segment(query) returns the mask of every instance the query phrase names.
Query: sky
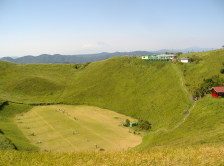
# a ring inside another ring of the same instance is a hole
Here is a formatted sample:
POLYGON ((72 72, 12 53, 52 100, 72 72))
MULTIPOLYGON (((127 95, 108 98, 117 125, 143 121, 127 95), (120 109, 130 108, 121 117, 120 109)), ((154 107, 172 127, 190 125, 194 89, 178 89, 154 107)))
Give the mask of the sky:
POLYGON ((42 54, 59 54, 68 55, 107 52, 124 51, 137 51, 135 50, 153 51, 163 49, 181 49, 195 46, 203 48, 220 48, 224 43, 224 0, 0 0, 0 57, 10 56, 15 57, 19 56, 32 55, 36 56, 42 54))

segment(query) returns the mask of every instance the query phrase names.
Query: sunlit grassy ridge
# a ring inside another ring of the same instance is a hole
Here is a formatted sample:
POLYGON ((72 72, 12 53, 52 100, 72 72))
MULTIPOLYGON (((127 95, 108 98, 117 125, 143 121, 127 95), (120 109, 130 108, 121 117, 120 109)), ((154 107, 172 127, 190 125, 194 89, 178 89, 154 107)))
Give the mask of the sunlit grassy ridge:
POLYGON ((198 89, 203 82, 204 79, 206 79, 210 78, 215 75, 217 75, 221 78, 224 78, 224 74, 222 74, 221 75, 220 70, 224 68, 224 49, 219 49, 221 50, 216 50, 212 51, 195 53, 185 54, 181 55, 184 57, 187 57, 192 58, 190 57, 195 56, 199 58, 199 61, 195 63, 196 62, 194 62, 190 64, 180 64, 179 66, 182 71, 185 78, 186 84, 186 85, 190 91, 191 92, 193 93, 196 89, 198 89))

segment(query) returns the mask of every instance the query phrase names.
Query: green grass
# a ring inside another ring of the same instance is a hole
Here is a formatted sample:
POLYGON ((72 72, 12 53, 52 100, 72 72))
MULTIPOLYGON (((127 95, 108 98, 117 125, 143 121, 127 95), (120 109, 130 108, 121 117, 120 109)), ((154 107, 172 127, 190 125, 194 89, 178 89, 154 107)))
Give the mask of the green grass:
MULTIPOLYGON (((224 60, 224 50, 216 50, 207 52, 186 54, 182 55, 190 57, 196 55, 202 59, 197 63, 183 64, 172 64, 168 62, 149 62, 133 57, 119 57, 97 62, 91 63, 75 70, 75 64, 53 64, 47 65, 35 64, 29 65, 0 62, 0 98, 4 101, 10 101, 28 104, 49 103, 59 103, 77 105, 90 105, 111 110, 136 118, 148 120, 152 123, 152 132, 162 128, 169 130, 176 126, 187 115, 183 115, 183 111, 189 109, 192 104, 187 93, 183 90, 180 79, 180 75, 175 69, 179 69, 184 78, 188 90, 192 93, 199 87, 203 80, 218 74, 223 79, 224 75, 220 73, 224 60)), ((168 146, 199 145, 206 144, 223 145, 223 121, 222 119, 223 99, 214 99, 207 97, 199 100, 195 108, 185 122, 177 129, 171 132, 166 133, 162 132, 152 135, 146 135, 142 143, 139 148, 147 149, 156 146, 168 146)), ((30 143, 7 115, 4 119, 7 119, 7 124, 3 131, 8 129, 11 124, 16 132, 24 139, 27 145, 30 143)), ((17 141, 16 136, 11 139, 14 144, 17 141)), ((9 112, 8 106, 2 109, 6 112, 9 112)), ((29 105, 21 105, 21 107, 26 107, 28 111, 29 105)), ((19 105, 14 104, 14 110, 19 105)), ((5 132, 10 136, 10 132, 5 132)))
POLYGON ((4 136, 8 139, 9 139, 11 144, 12 142, 18 150, 27 151, 36 151, 39 149, 36 147, 32 144, 29 141, 23 134, 21 131, 14 122, 14 118, 16 114, 18 114, 22 112, 25 112, 31 109, 32 107, 27 105, 21 104, 19 104, 9 103, 9 105, 5 105, 3 109, 0 112, 0 129, 4 132, 4 136))
POLYGON ((170 63, 164 62, 147 62, 135 57, 119 57, 103 61, 92 63, 79 70, 74 68, 75 65, 54 64, 48 65, 34 64, 30 65, 14 64, 3 62, 1 66, 3 76, 0 80, 0 97, 12 101, 26 103, 45 103, 43 102, 54 103, 75 104, 82 105, 92 105, 108 109, 136 118, 148 120, 152 123, 153 130, 163 127, 171 128, 183 118, 182 111, 190 107, 191 103, 186 94, 182 88, 179 76, 170 63))
POLYGON ((167 133, 161 132, 157 134, 144 137, 145 141, 144 140, 145 145, 143 144, 139 147, 142 148, 152 146, 167 146, 171 147, 173 146, 200 145, 207 144, 223 146, 224 144, 224 118, 223 120, 224 114, 224 99, 219 99, 208 96, 207 97, 200 99, 195 107, 192 111, 187 120, 177 129, 173 131, 167 133))
POLYGON ((41 151, 65 152, 80 151, 99 151, 100 148, 106 151, 114 151, 128 149, 129 147, 133 147, 141 143, 142 138, 138 135, 133 134, 128 132, 129 128, 123 126, 119 123, 129 118, 132 122, 136 121, 136 120, 118 113, 96 107, 90 106, 78 106, 56 105, 50 106, 39 106, 32 108, 32 110, 27 113, 18 114, 14 119, 19 128, 30 141, 33 144, 39 147, 41 151), (38 143, 39 140, 42 143, 38 143))
POLYGON ((204 79, 206 79, 210 78, 215 75, 219 75, 221 77, 219 78, 224 78, 224 74, 221 74, 220 71, 223 67, 224 69, 224 49, 219 49, 221 50, 217 50, 205 52, 196 53, 184 54, 181 56, 187 57, 191 57, 194 55, 201 58, 201 60, 197 63, 184 64, 180 64, 179 66, 182 71, 185 78, 186 84, 186 85, 190 91, 191 92, 193 93, 196 89, 198 89, 203 82, 204 79))
POLYGON ((18 166, 30 165, 35 166, 54 166, 58 165, 63 166, 71 165, 82 166, 113 166, 111 165, 120 166, 139 166, 146 165, 165 166, 169 165, 188 166, 190 165, 195 166, 206 166, 210 165, 217 166, 222 166, 224 163, 223 155, 224 157, 224 148, 222 147, 201 146, 199 147, 168 148, 163 147, 157 148, 152 148, 147 151, 140 152, 136 151, 107 152, 90 152, 68 153, 33 153, 10 151, 0 151, 0 165, 4 165, 9 166, 13 165, 18 166))
POLYGON ((0 133, 0 150, 14 150, 15 148, 15 147, 11 141, 7 138, 5 137, 3 133, 0 133))
MULTIPOLYGON (((34 108, 48 108, 48 106, 37 107, 33 107, 27 104, 53 103, 60 103, 78 105, 90 105, 108 109, 136 118, 141 118, 145 120, 149 120, 152 124, 152 132, 162 128, 168 130, 168 132, 161 131, 152 135, 145 133, 142 144, 131 150, 116 152, 87 152, 65 153, 24 152, 10 151, 0 151, 0 165, 97 165, 224 165, 223 155, 224 157, 224 123, 223 119, 224 115, 224 99, 216 98, 211 98, 209 95, 199 100, 184 123, 179 126, 176 130, 171 129, 184 119, 183 111, 189 109, 192 104, 187 93, 182 89, 179 72, 174 69, 180 69, 186 84, 188 90, 192 93, 199 87, 203 80, 218 74, 223 79, 224 75, 220 73, 224 59, 224 50, 217 50, 208 52, 185 54, 181 56, 189 57, 196 55, 202 59, 197 63, 185 64, 172 64, 164 62, 147 62, 137 58, 121 57, 88 64, 80 67, 74 64, 64 65, 60 64, 42 65, 38 64, 26 65, 9 63, 0 61, 0 106, 6 101, 20 102, 25 104, 18 104, 9 102, 9 105, 4 105, 0 111, 0 129, 5 133, 0 135, 0 149, 13 149, 14 144, 20 151, 36 151, 46 149, 44 142, 48 142, 47 138, 53 137, 58 134, 56 130, 65 137, 67 132, 71 133, 70 126, 77 127, 77 124, 70 119, 69 116, 61 115, 49 108, 58 108, 59 105, 50 107, 44 111, 33 111, 34 108), (28 135, 29 133, 25 128, 28 123, 37 134, 33 139, 28 135), (52 131, 44 124, 44 120, 52 125, 55 130, 52 131), (42 144, 35 144, 37 139, 45 139, 42 144), (63 125, 60 129, 60 123, 55 120, 60 118, 63 125), (42 118, 42 120, 37 117, 35 113, 39 114, 42 118), (24 113, 31 109, 30 113, 24 113)), ((102 135, 106 133, 105 129, 101 127, 89 119, 82 122, 82 126, 92 126, 94 131, 101 132, 102 135)), ((118 115, 112 115, 115 117, 110 121, 119 121, 118 115)), ((95 120, 92 112, 85 111, 89 116, 95 120)), ((56 137, 55 146, 63 139, 56 137)), ((90 144, 99 139, 90 134, 89 137, 97 139, 90 144)), ((49 151, 53 147, 48 144, 49 151)), ((80 148, 85 147, 80 142, 80 148)), ((97 116, 97 120, 103 117, 97 116)), ((66 139, 74 139, 67 136, 66 139)), ((62 147, 66 141, 62 141, 62 147)), ((68 108, 68 112, 73 116, 68 108)), ((62 106, 67 108, 70 106, 62 106)))

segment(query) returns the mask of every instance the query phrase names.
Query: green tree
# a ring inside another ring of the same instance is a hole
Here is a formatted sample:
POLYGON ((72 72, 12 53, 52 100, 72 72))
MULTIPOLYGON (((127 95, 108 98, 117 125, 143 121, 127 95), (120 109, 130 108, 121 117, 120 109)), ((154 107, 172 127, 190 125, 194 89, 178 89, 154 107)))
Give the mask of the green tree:
POLYGON ((125 124, 126 126, 130 126, 130 120, 128 119, 126 119, 125 124))
POLYGON ((151 123, 149 121, 143 120, 139 120, 138 123, 139 128, 145 130, 150 130, 151 128, 151 123))

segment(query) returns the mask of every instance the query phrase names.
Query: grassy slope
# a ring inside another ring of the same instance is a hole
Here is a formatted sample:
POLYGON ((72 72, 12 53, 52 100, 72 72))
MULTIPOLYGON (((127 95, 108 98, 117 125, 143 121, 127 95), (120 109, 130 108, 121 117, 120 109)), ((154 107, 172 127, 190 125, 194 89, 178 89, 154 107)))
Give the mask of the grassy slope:
POLYGON ((4 134, 0 133, 0 150, 14 150, 15 148, 15 146, 13 144, 4 134))
MULTIPOLYGON (((198 101, 197 105, 188 118, 185 123, 181 125, 178 129, 169 133, 159 133, 152 136, 147 136, 141 146, 142 147, 164 146, 160 148, 150 148, 145 152, 141 153, 137 152, 101 153, 85 153, 57 154, 35 153, 1 152, 1 162, 7 165, 14 163, 21 165, 29 163, 32 165, 48 164, 55 165, 59 163, 63 165, 73 164, 78 165, 93 165, 99 164, 106 165, 109 163, 114 163, 118 165, 141 165, 145 164, 152 165, 220 165, 224 164, 223 157, 224 153, 223 146, 217 148, 210 145, 220 146, 224 143, 223 132, 223 99, 215 99, 207 97, 198 101), (175 145, 183 146, 184 144, 191 145, 201 145, 192 147, 182 147, 174 148, 175 145), (169 147, 165 149, 164 145, 169 147)), ((96 105, 109 108, 135 116, 143 115, 148 115, 148 113, 141 110, 146 105, 159 113, 153 117, 157 118, 161 113, 160 108, 153 107, 154 103, 146 102, 143 105, 138 103, 138 112, 134 107, 130 110, 126 108, 131 106, 125 106, 127 102, 122 106, 118 105, 125 100, 120 101, 120 93, 117 93, 117 101, 113 98, 111 98, 111 105, 109 98, 121 88, 122 95, 127 95, 127 100, 131 101, 135 94, 145 96, 149 99, 148 93, 153 93, 156 98, 155 92, 158 87, 154 88, 150 82, 150 77, 140 75, 146 73, 151 76, 156 77, 152 69, 158 74, 156 70, 156 65, 146 64, 134 60, 134 67, 129 67, 127 71, 121 64, 128 66, 128 63, 121 62, 119 71, 119 65, 105 64, 109 61, 116 61, 116 58, 111 60, 91 64, 84 70, 75 73, 71 72, 70 75, 73 79, 67 79, 67 89, 55 98, 50 98, 50 101, 54 100, 77 104, 82 103, 96 105), (142 88, 142 91, 138 89, 131 93, 133 87, 139 86, 130 83, 140 80, 151 87, 142 88), (122 84, 124 76, 118 73, 125 73, 125 78, 128 78, 126 84, 122 84), (104 69, 105 73, 97 72, 98 65, 104 69), (94 90, 97 86, 100 90, 100 85, 103 90, 98 93, 94 90), (82 78, 80 81, 79 78, 92 73, 93 76, 82 78), (117 74, 117 79, 113 83, 113 76, 117 74), (133 71, 141 74, 136 75, 131 75, 133 71), (105 97, 105 105, 101 100, 105 97), (113 68, 111 68, 107 69, 107 65, 113 68), (97 70, 93 72, 91 68, 97 70), (106 94, 102 93, 106 90, 106 94), (117 86, 112 86, 117 84, 117 86)), ((223 60, 224 50, 217 50, 215 51, 200 53, 193 53, 202 57, 202 61, 197 64, 185 64, 179 66, 183 71, 189 90, 192 91, 203 81, 203 78, 208 78, 219 73, 223 60)), ((0 96, 15 100, 14 97, 6 92, 5 87, 0 90, 5 94, 0 96)), ((38 102, 37 98, 33 97, 29 102, 38 102)), ((139 97, 137 102, 141 103, 145 97, 139 97)), ((161 92, 159 92, 161 100, 165 101, 166 98, 161 97, 161 92)), ((163 74, 164 79, 171 80, 163 74)), ((149 113, 148 119, 153 116, 149 113)), ((2 78, 0 84, 4 85, 2 78)), ((166 71, 169 71, 168 67, 166 65, 166 71)), ((162 122, 155 126, 159 127, 162 122)), ((190 56, 193 54, 187 54, 186 56, 190 56)), ((45 73, 47 78, 49 73, 45 73)), ((12 66, 15 64, 7 64, 12 66)), ((71 66, 67 66, 69 70, 71 66)), ((161 79, 157 74, 157 78, 161 79)), ((162 85, 166 84, 163 81, 162 85)), ((175 100, 175 97, 170 99, 175 100)), ((43 97, 38 101, 43 100, 43 97)), ((163 70, 160 74, 165 72, 163 70)), ((122 57, 120 60, 124 60, 122 57)))
POLYGON ((145 119, 150 121, 153 126, 153 130, 163 127, 171 128, 183 118, 182 111, 188 108, 191 104, 186 94, 182 89, 180 79, 177 73, 171 64, 166 62, 145 62, 138 58, 120 57, 89 64, 81 69, 74 69, 75 65, 69 64, 55 64, 47 65, 35 64, 29 65, 15 64, 4 62, 0 62, 0 73, 2 76, 0 80, 0 98, 12 101, 26 103, 40 103, 45 102, 56 103, 61 102, 68 104, 94 105, 103 108, 107 108, 132 117, 145 119))
POLYGON ((64 92, 62 96, 62 101, 66 103, 86 104, 99 106, 104 108, 108 108, 115 111, 138 118, 146 119, 152 122, 154 129, 164 126, 172 127, 175 123, 181 119, 181 112, 188 107, 189 103, 186 95, 181 88, 179 78, 175 71, 172 67, 170 63, 158 63, 146 62, 136 58, 126 58, 115 58, 108 60, 90 64, 86 69, 79 72, 71 78, 69 87, 64 92))
MULTIPOLYGON (((7 150, 11 149, 11 150, 16 148, 12 142, 6 137, 4 132, 2 130, 0 125, 0 150, 7 150)), ((6 101, 5 101, 1 99, 0 100, 0 112, 6 104, 6 101)))
POLYGON ((17 126, 14 122, 13 118, 14 118, 16 114, 18 114, 22 112, 25 112, 31 109, 32 107, 27 105, 21 104, 17 104, 9 103, 9 105, 5 105, 3 109, 0 112, 0 129, 4 132, 4 136, 11 140, 18 150, 33 151, 39 150, 38 149, 38 148, 31 144, 28 139, 26 139, 22 132, 21 132, 17 126))
POLYGON ((64 89, 66 85, 66 78, 69 78, 69 75, 72 71, 72 65, 59 65, 55 64, 49 65, 28 65, 8 63, 0 61, 0 73, 1 77, 0 82, 0 96, 6 100, 27 103, 53 102, 60 96, 64 89))
POLYGON ((155 63, 142 61, 141 59, 135 58, 122 57, 120 58, 115 58, 90 64, 82 70, 75 70, 73 65, 61 65, 57 64, 45 65, 27 65, 13 64, 1 62, 4 65, 0 65, 3 70, 0 70, 4 75, 0 80, 0 90, 1 92, 0 97, 13 101, 30 103, 47 102, 62 102, 68 104, 82 104, 93 105, 112 110, 137 118, 142 118, 151 121, 153 125, 153 130, 165 126, 169 128, 174 126, 179 120, 183 118, 182 111, 189 107, 190 103, 180 84, 179 77, 176 72, 172 67, 170 63, 165 63, 159 62, 155 63), (5 69, 7 72, 4 71, 4 66, 9 66, 5 69))
MULTIPOLYGON (((82 70, 74 70, 72 65, 19 65, 2 62, 5 65, 0 65, 0 67, 8 66, 6 71, 17 69, 21 75, 17 77, 23 80, 23 77, 33 77, 33 75, 49 80, 60 87, 64 86, 64 90, 59 89, 51 95, 39 95, 39 96, 28 93, 25 95, 15 90, 16 94, 13 95, 7 92, 7 88, 4 83, 9 81, 10 79, 14 79, 15 73, 5 72, 5 78, 0 80, 1 88, 2 92, 0 97, 22 102, 26 101, 31 103, 38 102, 62 102, 70 104, 84 104, 95 105, 100 107, 107 108, 135 117, 142 117, 151 121, 153 125, 153 130, 163 127, 171 128, 183 118, 182 111, 188 108, 190 104, 186 95, 180 85, 179 77, 175 72, 170 64, 163 65, 163 63, 144 62, 136 58, 113 58, 108 60, 94 63, 92 63, 82 70)), ((171 145, 196 144, 214 142, 220 144, 223 139, 221 130, 222 126, 222 121, 219 117, 220 112, 219 105, 223 105, 223 100, 207 98, 200 100, 187 121, 178 129, 170 133, 159 133, 152 136, 146 136, 141 147, 149 147, 157 145, 171 145), (205 119, 210 123, 199 123, 205 119), (200 113, 203 109, 204 114, 200 113), (191 140, 192 136, 195 139, 191 140), (202 119, 197 119, 199 117, 202 119)), ((202 82, 204 78, 208 78, 219 73, 224 57, 224 50, 218 50, 209 52, 193 53, 203 59, 197 64, 178 64, 185 78, 188 89, 192 92, 202 82)), ((15 87, 16 82, 9 86, 15 87)), ((194 54, 187 54, 186 56, 191 56, 194 54)))
POLYGON ((224 78, 224 74, 222 74, 220 73, 220 69, 224 68, 223 63, 224 65, 224 49, 219 49, 221 50, 217 50, 205 52, 196 53, 184 54, 181 56, 186 57, 190 57, 194 55, 199 57, 202 59, 196 65, 195 63, 189 64, 180 64, 179 66, 183 73, 185 77, 186 84, 191 93, 192 92, 199 87, 200 87, 200 85, 203 81, 203 79, 207 79, 210 78, 215 75, 219 75, 220 77, 224 78))
POLYGON ((180 146, 187 145, 199 145, 203 144, 224 145, 224 118, 223 120, 224 114, 224 99, 218 99, 208 96, 200 100, 199 100, 195 108, 189 116, 187 120, 177 129, 171 132, 165 133, 166 132, 161 132, 155 135, 145 137, 145 142, 144 140, 145 146, 143 143, 140 147, 159 146, 172 146, 176 145, 180 146))
MULTIPOLYGON (((166 145, 170 146, 177 145, 189 145, 210 143, 213 144, 220 144, 224 145, 224 131, 223 133, 224 126, 224 122, 222 118, 224 115, 224 99, 215 99, 210 97, 206 97, 199 100, 195 108, 192 113, 185 122, 178 129, 168 133, 160 132, 154 135, 149 135, 145 137, 143 143, 139 148, 145 147, 166 145)), ((224 74, 220 74, 220 70, 224 61, 224 50, 217 50, 213 51, 198 53, 193 53, 182 55, 185 57, 190 57, 196 55, 202 59, 196 65, 195 63, 189 64, 177 64, 182 71, 188 89, 192 92, 197 88, 198 88, 203 81, 203 79, 209 78, 215 75, 219 75, 219 76, 224 78, 224 74)))

